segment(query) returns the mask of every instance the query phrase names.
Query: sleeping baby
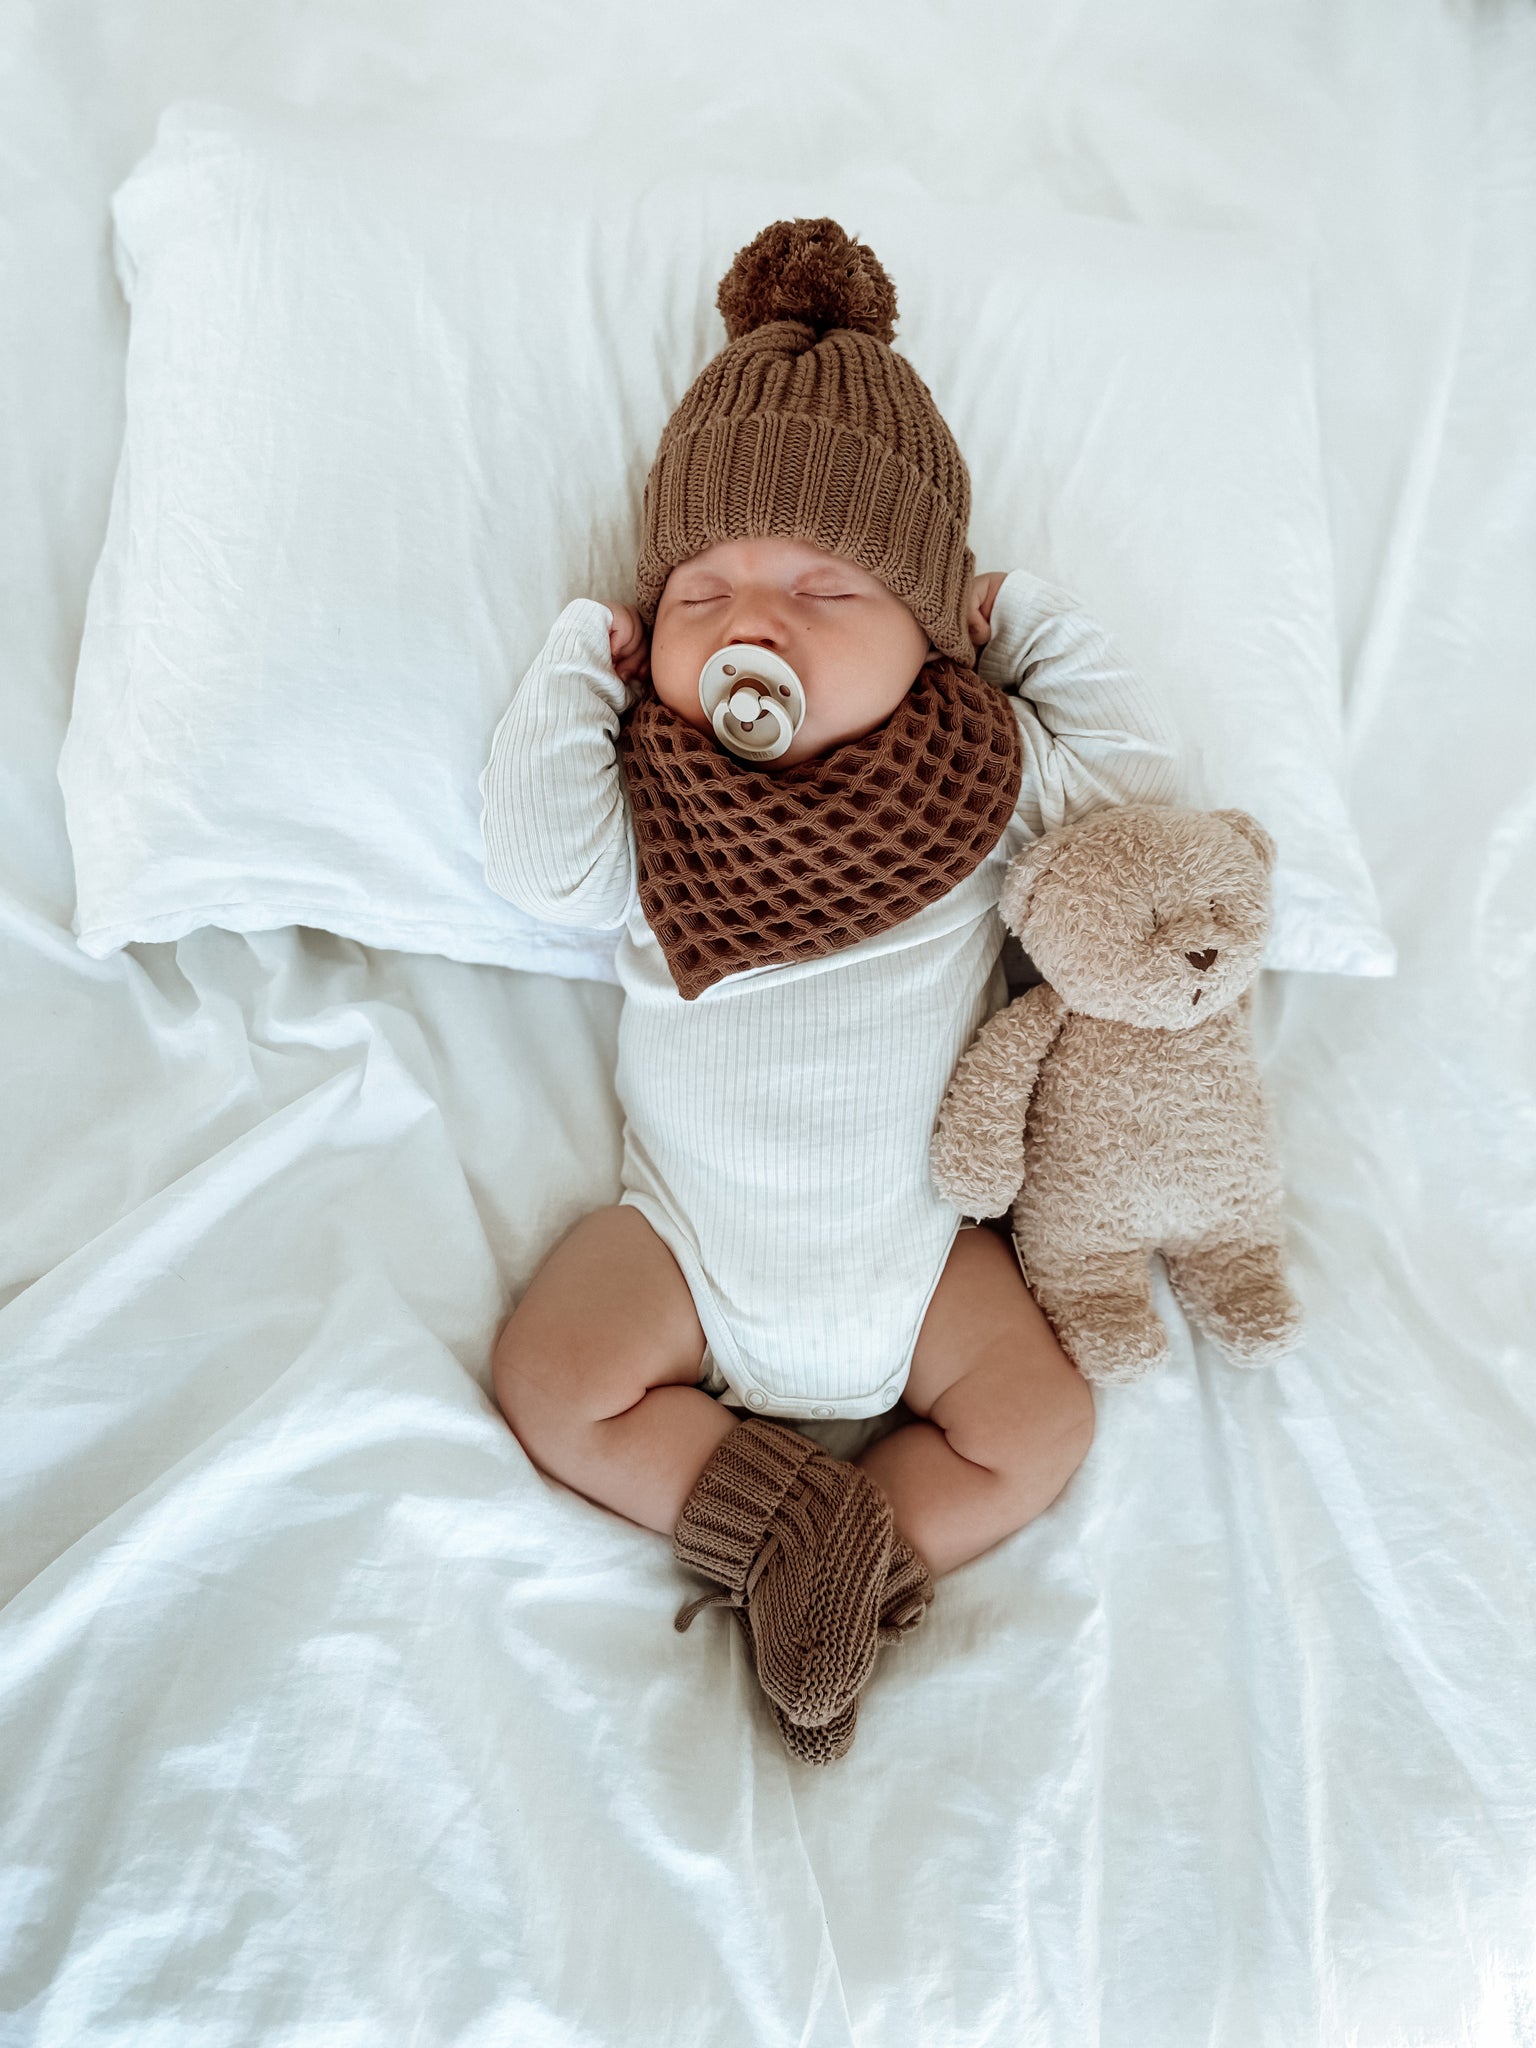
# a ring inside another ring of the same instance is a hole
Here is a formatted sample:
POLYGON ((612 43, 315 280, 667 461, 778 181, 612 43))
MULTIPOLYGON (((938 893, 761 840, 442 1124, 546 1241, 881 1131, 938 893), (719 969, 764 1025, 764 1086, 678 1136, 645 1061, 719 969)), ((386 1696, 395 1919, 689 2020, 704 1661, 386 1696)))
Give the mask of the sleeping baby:
POLYGON ((981 1021, 1006 999, 997 899, 1004 867, 1027 841, 1095 804, 1176 799, 1175 743, 1163 707, 1068 597, 1024 571, 974 576, 968 470, 924 382, 892 347, 896 295, 873 253, 825 219, 774 223, 737 255, 716 299, 730 337, 668 422, 646 485, 635 607, 578 599, 563 611, 498 728, 482 782, 487 880, 530 915, 619 933, 622 1192, 555 1245, 496 1339, 492 1383, 506 1419, 536 1466, 594 1501, 671 1538, 674 1555, 712 1588, 677 1616, 717 1603, 732 1610, 788 1750, 810 1764, 845 1755, 878 1650, 921 1622, 937 1579, 1029 1522, 1060 1493, 1090 1445, 1092 1398, 1030 1295, 1007 1237, 960 1220, 929 1184, 928 1141, 953 1068, 981 1021), (844 1460, 814 1442, 815 1423, 885 1415, 901 1399, 912 1417, 844 1460))

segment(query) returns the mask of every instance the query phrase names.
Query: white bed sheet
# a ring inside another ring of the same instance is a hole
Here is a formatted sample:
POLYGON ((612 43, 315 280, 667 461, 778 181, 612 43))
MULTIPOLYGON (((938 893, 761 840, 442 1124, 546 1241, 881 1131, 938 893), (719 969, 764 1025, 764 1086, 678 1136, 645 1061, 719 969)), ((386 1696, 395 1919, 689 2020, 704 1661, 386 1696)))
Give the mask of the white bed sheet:
POLYGON ((66 0, 10 19, 0 123, 0 952, 4 1143, 0 1252, 0 2042, 52 2048, 478 2043, 927 2048, 1531 2042, 1536 2036, 1536 1631, 1531 1592, 1536 1213, 1536 354, 1536 20, 1525 8, 1324 0, 1240 13, 1218 0, 784 10, 774 19, 703 6, 256 6, 66 0), (111 279, 106 201, 170 100, 192 93, 426 114, 691 162, 741 149, 899 154, 942 191, 1052 198, 1133 219, 1260 227, 1311 264, 1358 816, 1402 965, 1396 981, 1269 980, 1260 1019, 1289 1170, 1296 1276, 1312 1325, 1304 1353, 1270 1377, 1242 1377, 1184 1346, 1158 1382, 1101 1393, 1095 1450, 1056 1509, 943 1584, 925 1630, 882 1661, 847 1762, 812 1774, 786 1760, 723 1616, 672 1631, 681 1580, 665 1545, 535 1474, 487 1401, 485 1357, 497 1316, 562 1226, 615 1188, 614 990, 369 950, 316 933, 208 934, 91 963, 68 935, 72 882, 54 768, 121 426, 122 311, 111 279))

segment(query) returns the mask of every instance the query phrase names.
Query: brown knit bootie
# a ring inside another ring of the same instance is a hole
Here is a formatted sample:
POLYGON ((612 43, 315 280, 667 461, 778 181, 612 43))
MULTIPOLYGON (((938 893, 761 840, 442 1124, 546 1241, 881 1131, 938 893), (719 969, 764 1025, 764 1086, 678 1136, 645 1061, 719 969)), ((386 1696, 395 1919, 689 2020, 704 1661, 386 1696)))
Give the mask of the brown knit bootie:
POLYGON ((758 1680, 771 1702, 801 1728, 825 1728, 844 1715, 871 1673, 880 1639, 881 1615, 894 1536, 889 1502, 858 1465, 834 1459, 796 1431, 753 1417, 732 1428, 706 1464, 679 1515, 673 1539, 673 1556, 726 1589, 686 1603, 674 1622, 683 1631, 706 1605, 747 1608, 758 1680))
MULTIPOLYGON (((927 1565, 906 1542, 898 1536, 892 1549, 880 1612, 879 1639, 881 1643, 898 1641, 920 1624, 935 1593, 927 1565)), ((805 1727, 790 1719, 774 1701, 768 1702, 787 1751, 800 1762, 818 1767, 843 1758, 853 1746, 860 1701, 857 1697, 831 1722, 819 1727, 805 1727)), ((750 1618, 745 1606, 731 1609, 742 1630, 755 1666, 756 1658, 750 1618)))
MULTIPOLYGON (((803 1727, 789 1718, 775 1701, 769 1699, 768 1704, 786 1748, 799 1762, 814 1766, 824 1765, 846 1756, 853 1743, 858 1712, 858 1701, 855 1697, 842 1713, 822 1727, 803 1727)), ((742 1630, 755 1668, 756 1652, 748 1608, 743 1606, 730 1609, 742 1630)))
POLYGON ((934 1599, 935 1587, 928 1565, 904 1539, 897 1535, 893 1543, 880 1610, 879 1638, 882 1643, 898 1641, 915 1630, 925 1618, 928 1606, 934 1599))

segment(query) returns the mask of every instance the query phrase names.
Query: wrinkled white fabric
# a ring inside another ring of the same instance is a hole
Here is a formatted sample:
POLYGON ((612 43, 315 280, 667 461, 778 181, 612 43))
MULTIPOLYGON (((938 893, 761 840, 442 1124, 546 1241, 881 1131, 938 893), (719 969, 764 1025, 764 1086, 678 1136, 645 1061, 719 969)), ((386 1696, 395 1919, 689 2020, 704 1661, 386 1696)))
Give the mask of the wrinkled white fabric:
POLYGON ((612 942, 528 917, 485 888, 476 835, 475 783, 499 709, 568 600, 620 600, 632 591, 645 475, 672 407, 726 338, 713 296, 732 253, 773 218, 830 211, 858 223, 899 285, 898 345, 929 384, 972 470, 971 543, 983 568, 1024 566, 1075 591, 1168 699, 1182 732, 1194 800, 1249 808, 1277 839, 1270 966, 1367 974, 1390 973, 1393 958, 1344 791, 1337 661, 1304 274, 1254 234, 1179 231, 1025 204, 937 197, 894 167, 732 154, 728 165, 612 163, 574 146, 556 170, 543 153, 446 129, 261 114, 196 101, 174 105, 112 203, 115 262, 131 305, 123 447, 85 618, 71 719, 58 764, 79 892, 74 927, 93 956, 213 925, 240 931, 309 924, 362 941, 475 962, 612 978, 612 942))
POLYGON ((479 0, 242 9, 217 0, 70 0, 9 19, 0 117, 0 1532, 0 2018, 4 2048, 592 2048, 666 2041, 670 2048, 1333 2048, 1524 2048, 1536 2003, 1534 1550, 1536 646, 1535 22, 1525 8, 1366 0, 1235 11, 1220 0, 1032 0, 1015 8, 791 7, 771 40, 713 4, 500 8, 479 0), (694 168, 838 147, 958 194, 1027 195, 1183 228, 1249 226, 1289 247, 1311 277, 1355 811, 1401 963, 1395 982, 1268 976, 1258 1026, 1283 1149, 1305 1348, 1272 1375, 1241 1376, 1181 1340, 1160 1379, 1100 1395, 1094 1449, 1057 1507, 941 1586, 925 1628, 881 1661, 848 1759, 814 1774, 786 1758, 729 1622, 672 1631, 682 1581, 665 1545, 538 1476, 492 1411, 484 1368, 497 1316, 566 1222, 617 1190, 613 989, 371 950, 304 931, 202 935, 93 962, 78 951, 55 765, 122 426, 123 318, 111 277, 106 198, 188 91, 513 125, 535 144, 694 168))

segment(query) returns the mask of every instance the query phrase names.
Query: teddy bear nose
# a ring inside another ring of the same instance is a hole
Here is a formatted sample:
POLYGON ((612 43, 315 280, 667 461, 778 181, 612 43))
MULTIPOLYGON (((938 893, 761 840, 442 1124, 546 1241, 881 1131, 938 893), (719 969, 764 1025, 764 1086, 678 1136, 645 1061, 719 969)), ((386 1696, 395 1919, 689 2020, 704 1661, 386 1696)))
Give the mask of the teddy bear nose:
POLYGON ((1187 960, 1198 970, 1203 971, 1207 969, 1216 961, 1218 954, 1216 949, 1210 949, 1197 952, 1191 951, 1186 954, 1187 960))

